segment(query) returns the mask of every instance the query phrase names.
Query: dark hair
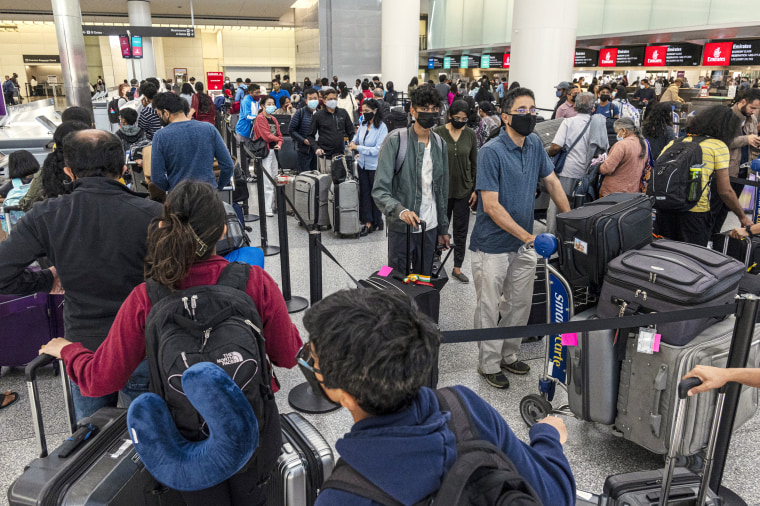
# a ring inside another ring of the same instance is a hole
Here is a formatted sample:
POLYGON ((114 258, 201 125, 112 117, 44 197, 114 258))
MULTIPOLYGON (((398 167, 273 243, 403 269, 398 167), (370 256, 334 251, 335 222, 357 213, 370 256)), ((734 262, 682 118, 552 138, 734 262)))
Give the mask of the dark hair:
POLYGON ((93 121, 92 113, 86 109, 82 107, 76 106, 72 106, 63 111, 61 116, 62 123, 75 121, 84 123, 88 125, 92 125, 93 121))
POLYGON ((363 289, 338 291, 314 305, 305 315, 303 321, 319 363, 325 386, 329 388, 339 388, 354 396, 360 408, 371 415, 378 416, 399 412, 409 406, 427 381, 438 358, 440 335, 433 321, 421 313, 418 308, 401 294, 363 289))
POLYGON ((412 78, 408 86, 417 86, 419 83, 418 79, 416 76, 412 78))
POLYGON ((291 100, 291 102, 292 102, 291 98, 286 95, 283 95, 279 97, 279 100, 277 104, 276 104, 278 108, 282 108, 285 100, 291 100))
POLYGON ((392 81, 388 81, 386 84, 386 91, 394 91, 394 85, 392 81))
POLYGON ((328 78, 324 77, 321 80, 321 86, 327 86, 329 85, 329 81, 328 78))
POLYGON ((340 98, 344 99, 348 97, 349 92, 346 83, 342 81, 341 80, 338 84, 338 88, 340 91, 340 98))
POLYGON ((509 91, 514 90, 512 89, 517 89, 521 87, 519 82, 515 81, 509 86, 509 91))
POLYGON ((321 90, 321 93, 324 100, 326 100, 326 97, 331 94, 336 94, 337 96, 338 91, 333 88, 328 86, 324 86, 321 90))
POLYGON ((192 95, 194 92, 193 87, 190 83, 186 82, 187 83, 183 83, 183 84, 180 91, 181 94, 187 94, 192 95))
POLYGON ((69 133, 64 140, 64 159, 66 166, 70 168, 77 178, 92 177, 108 177, 115 178, 121 176, 125 161, 125 154, 120 139, 112 133, 98 130, 92 130, 85 132, 78 131, 69 133))
POLYGON ((380 124, 382 123, 383 119, 383 111, 379 104, 377 100, 373 98, 363 100, 362 107, 366 105, 369 108, 375 110, 375 112, 372 123, 376 128, 380 128, 380 124))
POLYGON ((150 81, 146 80, 143 84, 140 85, 139 94, 147 99, 152 101, 158 92, 158 87, 150 81))
POLYGON ((464 112, 469 119, 470 113, 470 107, 468 103, 464 100, 459 99, 453 101, 448 111, 449 117, 453 117, 457 113, 464 112))
POLYGON ((272 84, 276 83, 280 84, 280 79, 279 79, 275 77, 275 78, 271 80, 272 84))
POLYGON ((136 110, 128 107, 125 107, 119 110, 119 116, 124 120, 127 125, 133 125, 137 122, 138 118, 138 114, 136 110))
POLYGON ((246 78, 244 82, 247 84, 251 84, 251 80, 250 78, 246 78))
POLYGON ((483 101, 478 103, 478 105, 479 109, 488 115, 492 115, 496 113, 496 110, 492 103, 487 101, 483 101))
POLYGON ((260 99, 260 103, 262 106, 266 106, 266 102, 270 100, 272 100, 275 107, 279 107, 277 100, 271 95, 265 95, 260 99))
MULTIPOLYGON (((155 86, 157 90, 161 88, 160 84, 161 84, 157 78, 155 77, 150 77, 145 79, 146 82, 150 82, 151 83, 155 86)), ((171 82, 171 80, 168 81, 171 82)))
POLYGON ((90 124, 79 121, 65 121, 56 128, 53 137, 55 144, 55 149, 44 159, 40 175, 43 188, 43 192, 46 198, 51 198, 70 193, 71 189, 67 184, 71 182, 70 178, 63 170, 65 165, 64 158, 64 139, 72 132, 82 130, 87 130, 92 128, 90 124))
POLYGON ((455 97, 459 94, 458 90, 458 86, 454 83, 453 82, 450 86, 450 94, 451 92, 454 96, 455 97))
POLYGON ((535 96, 533 91, 527 88, 518 87, 514 88, 510 87, 508 91, 504 96, 501 101, 501 108, 502 114, 510 114, 513 105, 517 98, 525 96, 529 97, 535 101, 535 96))
POLYGON ((239 77, 237 78, 236 79, 236 83, 243 83, 243 79, 239 77))
POLYGON ((687 133, 694 136, 708 136, 719 140, 723 142, 728 146, 739 133, 741 125, 741 120, 730 108, 720 105, 716 105, 700 111, 687 125, 687 133))
POLYGON ((746 100, 748 104, 751 104, 752 102, 760 100, 760 90, 751 88, 743 92, 738 98, 737 102, 742 100, 746 100))
POLYGON ((172 114, 183 112, 187 113, 189 109, 187 102, 180 96, 171 92, 163 92, 156 95, 154 99, 153 106, 156 111, 161 110, 165 110, 172 114))
MULTIPOLYGON (((308 89, 311 89, 312 87, 312 83, 308 77, 304 79, 304 87, 308 89)), ((315 91, 316 93, 316 90, 315 91)))
POLYGON ((447 79, 447 78, 446 74, 440 74, 439 77, 439 82, 442 83, 447 79))
POLYGON ((315 94, 319 99, 319 92, 315 89, 311 87, 308 87, 303 93, 304 98, 306 98, 309 96, 307 95, 315 94))
POLYGON ((488 83, 486 82, 482 82, 480 87, 474 98, 476 102, 488 101, 492 98, 492 94, 490 93, 488 83))
POLYGON ((39 171, 40 167, 39 163, 32 153, 26 150, 18 150, 10 153, 8 157, 8 174, 11 179, 16 178, 24 178, 34 174, 39 171))
POLYGON ((648 113, 642 124, 642 132, 646 138, 653 139, 664 135, 665 131, 673 125, 672 118, 672 106, 665 103, 659 103, 650 109, 648 109, 648 113))
POLYGON ((615 88, 616 94, 615 99, 627 100, 627 90, 625 86, 621 85, 615 88))
POLYGON ((251 93, 255 91, 260 90, 260 86, 258 84, 252 83, 247 86, 247 93, 251 93))
POLYGON ((147 249, 145 260, 145 276, 173 290, 186 278, 192 265, 197 261, 204 260, 215 254, 215 246, 223 232, 225 224, 225 210, 215 188, 207 183, 192 181, 181 181, 168 195, 163 207, 163 215, 153 220, 148 230, 147 249))
POLYGON ((290 75, 284 75, 283 78, 283 80, 288 80, 290 79, 289 76, 290 75))
POLYGON ((204 87, 203 83, 199 81, 200 82, 196 82, 195 87, 198 97, 199 108, 199 112, 203 113, 207 113, 212 108, 213 102, 210 96, 204 92, 204 87))
POLYGON ((605 84, 606 85, 602 85, 599 89, 600 94, 602 92, 600 91, 606 90, 610 92, 611 94, 611 88, 610 86, 605 84))
POLYGON ((362 90, 369 90, 369 83, 366 81, 365 81, 361 83, 361 86, 362 90))
POLYGON ((413 91, 410 96, 412 106, 416 108, 419 107, 427 107, 431 106, 440 107, 441 101, 441 97, 437 90, 432 85, 422 85, 413 91))

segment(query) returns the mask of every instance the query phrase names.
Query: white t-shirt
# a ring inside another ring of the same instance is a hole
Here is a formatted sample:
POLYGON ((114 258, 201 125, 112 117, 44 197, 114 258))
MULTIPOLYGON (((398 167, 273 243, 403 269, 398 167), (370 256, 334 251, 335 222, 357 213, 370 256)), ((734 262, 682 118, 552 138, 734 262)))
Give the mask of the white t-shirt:
MULTIPOLYGON (((437 218, 437 214, 433 189, 433 166, 431 150, 431 146, 434 141, 431 136, 424 151, 421 181, 422 200, 421 201, 419 218, 426 223, 426 231, 435 229, 438 225, 437 218)), ((415 232, 422 232, 420 226, 415 232)))
MULTIPOLYGON (((578 143, 575 146, 567 155, 563 170, 560 174, 561 177, 574 178, 580 178, 585 174, 588 155, 591 127, 590 125, 578 143)), ((579 114, 571 118, 567 118, 561 123, 552 143, 569 149, 581 133, 586 125, 591 119, 590 114, 579 114)))

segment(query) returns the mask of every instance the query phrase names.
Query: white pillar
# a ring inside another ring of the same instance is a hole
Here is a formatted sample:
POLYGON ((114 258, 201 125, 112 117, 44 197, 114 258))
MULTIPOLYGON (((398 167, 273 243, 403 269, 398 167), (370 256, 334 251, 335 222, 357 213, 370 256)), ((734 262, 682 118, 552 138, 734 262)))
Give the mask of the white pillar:
MULTIPOLYGON (((575 50, 578 12, 578 0, 520 0, 514 2, 511 44, 511 63, 509 75, 510 83, 516 81, 522 86, 532 89, 535 94, 537 107, 549 109, 553 109, 557 101, 554 88, 560 81, 571 81, 575 50)), ((548 117, 546 112, 543 112, 544 117, 548 117)))
MULTIPOLYGON (((144 79, 148 77, 157 77, 157 72, 152 40, 152 37, 143 37, 142 41, 143 47, 143 58, 135 61, 136 71, 138 80, 144 79)), ((148 0, 129 0, 127 5, 128 7, 128 17, 130 26, 152 26, 150 3, 148 0)))
POLYGON ((91 90, 89 83, 88 69, 82 27, 82 18, 79 0, 53 0, 52 5, 55 27, 61 62, 63 82, 66 96, 67 106, 80 106, 92 111, 91 90))
POLYGON ((419 63, 420 0, 382 0, 382 40, 381 44, 382 52, 381 60, 382 78, 383 82, 392 81, 396 90, 405 92, 408 82, 418 73, 419 63))

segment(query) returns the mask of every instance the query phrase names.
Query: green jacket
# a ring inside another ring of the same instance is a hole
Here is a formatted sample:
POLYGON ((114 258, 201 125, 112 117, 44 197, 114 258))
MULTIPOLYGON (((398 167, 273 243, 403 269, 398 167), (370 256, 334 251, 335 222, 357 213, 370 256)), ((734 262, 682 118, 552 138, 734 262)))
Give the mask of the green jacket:
MULTIPOLYGON (((405 160, 398 173, 394 175, 394 169, 400 142, 398 134, 392 133, 388 135, 379 153, 372 196, 379 209, 387 216, 388 229, 395 232, 406 233, 406 224, 398 218, 402 210, 409 209, 419 215, 422 197, 422 189, 420 185, 424 153, 424 146, 419 141, 413 127, 410 126, 405 160)), ((442 151, 430 133, 431 153, 433 165, 433 192, 436 205, 438 228, 438 235, 447 235, 449 225, 447 211, 449 192, 449 169, 447 148, 444 140, 442 151)))
POLYGON ((42 170, 37 171, 34 175, 28 191, 26 195, 19 201, 19 205, 25 213, 29 211, 35 203, 45 199, 44 190, 42 183, 42 170))

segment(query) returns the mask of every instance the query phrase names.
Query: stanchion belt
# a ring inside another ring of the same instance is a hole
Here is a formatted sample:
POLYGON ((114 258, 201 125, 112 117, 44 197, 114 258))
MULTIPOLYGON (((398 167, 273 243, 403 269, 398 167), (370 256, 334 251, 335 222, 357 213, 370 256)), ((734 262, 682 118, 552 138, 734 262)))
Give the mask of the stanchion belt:
POLYGON ((738 305, 730 304, 689 309, 610 318, 547 324, 537 324, 521 326, 463 330, 442 332, 442 343, 460 343, 523 338, 548 335, 555 335, 627 328, 645 327, 658 324, 700 319, 712 317, 724 317, 736 313, 738 305))
POLYGON ((730 182, 733 183, 737 183, 746 186, 760 187, 760 181, 752 181, 752 180, 735 177, 730 177, 730 182))

